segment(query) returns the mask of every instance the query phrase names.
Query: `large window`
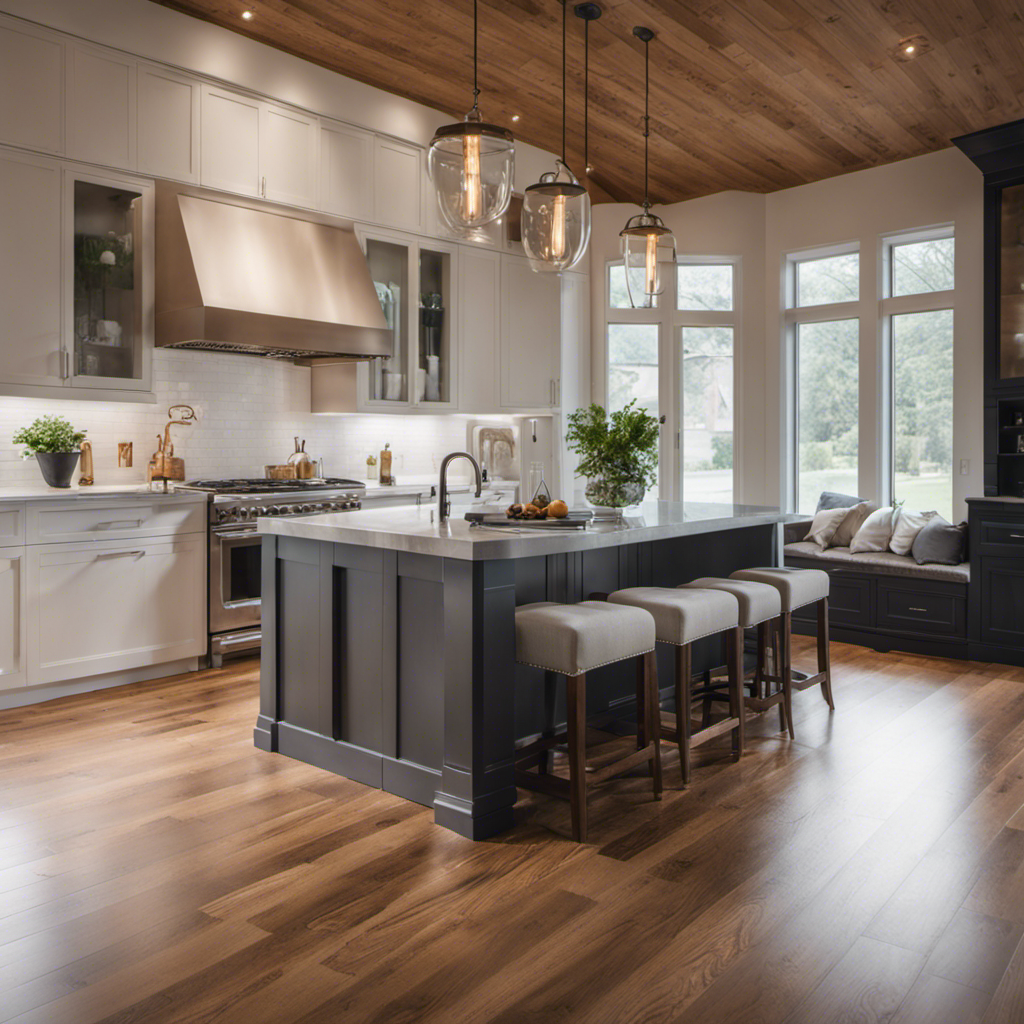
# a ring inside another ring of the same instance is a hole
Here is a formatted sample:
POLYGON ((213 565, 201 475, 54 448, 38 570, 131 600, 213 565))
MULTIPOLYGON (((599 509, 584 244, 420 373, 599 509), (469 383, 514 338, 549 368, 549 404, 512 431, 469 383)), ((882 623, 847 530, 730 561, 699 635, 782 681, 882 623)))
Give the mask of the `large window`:
POLYGON ((607 343, 608 353, 608 411, 620 410, 633 399, 655 417, 659 415, 659 330, 658 324, 634 323, 613 323, 608 325, 607 343))
POLYGON ((902 236, 885 241, 885 298, 882 305, 891 352, 891 420, 890 427, 891 493, 909 509, 938 512, 949 521, 952 517, 953 453, 952 422, 953 378, 953 336, 954 238, 948 234, 937 237, 902 236))
POLYGON ((813 512, 823 489, 854 495, 858 492, 859 370, 859 319, 799 323, 796 328, 796 444, 797 512, 813 512))

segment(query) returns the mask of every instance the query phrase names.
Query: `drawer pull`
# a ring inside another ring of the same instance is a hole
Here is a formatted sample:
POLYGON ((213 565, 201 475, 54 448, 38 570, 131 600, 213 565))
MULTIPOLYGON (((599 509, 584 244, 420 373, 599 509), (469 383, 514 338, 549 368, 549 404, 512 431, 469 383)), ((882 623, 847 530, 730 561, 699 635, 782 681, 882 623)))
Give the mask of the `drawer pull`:
POLYGON ((1012 533, 1008 536, 1013 539, 1024 539, 1024 534, 1012 533))
POLYGON ((98 553, 96 557, 99 558, 108 558, 132 556, 141 557, 145 555, 145 551, 141 549, 126 551, 102 552, 98 553))
POLYGON ((96 529, 102 529, 106 530, 118 528, 137 528, 142 526, 144 520, 138 519, 133 520, 103 522, 96 524, 96 529))
POLYGON ((920 612, 927 612, 928 609, 921 607, 909 606, 909 611, 920 612))

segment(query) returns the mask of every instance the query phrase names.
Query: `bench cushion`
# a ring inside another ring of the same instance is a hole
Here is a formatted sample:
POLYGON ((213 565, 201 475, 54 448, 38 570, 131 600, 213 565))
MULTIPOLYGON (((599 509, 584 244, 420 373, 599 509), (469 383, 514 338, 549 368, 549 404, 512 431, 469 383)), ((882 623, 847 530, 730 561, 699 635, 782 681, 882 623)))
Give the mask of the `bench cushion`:
POLYGON ((839 568, 884 575, 925 578, 967 584, 970 578, 969 564, 965 563, 955 566, 932 564, 918 565, 911 556, 899 555, 889 552, 869 552, 853 554, 846 547, 837 547, 822 551, 816 544, 809 542, 793 542, 785 545, 785 555, 826 563, 828 568, 839 568))

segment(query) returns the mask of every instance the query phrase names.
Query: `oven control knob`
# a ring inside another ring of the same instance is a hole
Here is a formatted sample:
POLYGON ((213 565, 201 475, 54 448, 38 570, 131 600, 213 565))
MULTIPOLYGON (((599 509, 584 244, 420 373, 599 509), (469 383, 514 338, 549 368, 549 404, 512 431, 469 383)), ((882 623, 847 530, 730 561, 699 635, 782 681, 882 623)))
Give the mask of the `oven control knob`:
POLYGON ((227 520, 230 516, 230 510, 222 509, 218 509, 216 512, 216 518, 218 522, 222 522, 227 520))
POLYGON ((302 513, 307 513, 313 511, 314 506, 310 504, 304 504, 299 507, 299 511, 302 513))
POLYGON ((269 513, 268 507, 264 506, 260 506, 253 509, 251 513, 258 517, 265 516, 269 513))

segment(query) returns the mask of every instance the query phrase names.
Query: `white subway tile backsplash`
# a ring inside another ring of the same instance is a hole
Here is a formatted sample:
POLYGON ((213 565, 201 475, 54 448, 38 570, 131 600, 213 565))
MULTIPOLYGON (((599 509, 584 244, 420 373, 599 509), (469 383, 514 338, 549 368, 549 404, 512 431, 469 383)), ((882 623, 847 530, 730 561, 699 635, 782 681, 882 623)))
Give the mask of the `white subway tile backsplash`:
POLYGON ((195 408, 197 420, 193 426, 171 428, 176 455, 185 459, 188 478, 263 476, 265 463, 286 461, 296 434, 307 440, 306 451, 315 459, 323 456, 327 474, 364 479, 366 455, 379 452, 387 441, 395 453, 393 469, 397 478, 435 474, 443 454, 466 446, 466 421, 458 416, 382 415, 317 416, 309 412, 310 369, 271 359, 158 349, 154 353, 153 378, 158 405, 0 397, 0 485, 39 482, 39 471, 34 460, 23 460, 11 439, 17 429, 44 414, 61 415, 86 432, 93 445, 97 483, 108 484, 141 482, 165 424, 168 406, 182 402, 195 408), (117 468, 117 442, 133 441, 135 462, 130 470, 117 468))

